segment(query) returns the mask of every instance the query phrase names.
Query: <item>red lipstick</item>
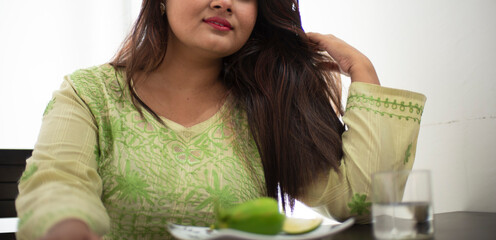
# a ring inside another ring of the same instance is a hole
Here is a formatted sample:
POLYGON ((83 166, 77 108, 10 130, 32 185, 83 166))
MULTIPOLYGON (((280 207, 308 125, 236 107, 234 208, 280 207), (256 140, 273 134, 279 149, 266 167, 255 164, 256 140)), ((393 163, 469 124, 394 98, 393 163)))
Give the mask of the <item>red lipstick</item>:
POLYGON ((209 18, 203 20, 203 21, 211 26, 216 29, 220 31, 229 31, 233 29, 230 23, 226 19, 219 17, 211 17, 209 18))

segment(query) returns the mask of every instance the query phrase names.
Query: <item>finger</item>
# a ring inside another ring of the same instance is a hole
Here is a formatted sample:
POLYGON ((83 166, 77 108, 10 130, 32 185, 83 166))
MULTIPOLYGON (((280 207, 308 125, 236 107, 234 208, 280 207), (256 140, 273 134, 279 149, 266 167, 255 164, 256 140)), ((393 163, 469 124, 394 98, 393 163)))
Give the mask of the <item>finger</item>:
POLYGON ((306 32, 306 35, 313 43, 314 39, 318 36, 315 36, 319 33, 310 32, 306 32))
POLYGON ((323 37, 324 36, 318 33, 317 33, 310 32, 305 34, 310 42, 311 43, 316 45, 314 46, 316 51, 326 51, 324 47, 322 45, 323 37))
POLYGON ((315 44, 320 44, 322 41, 323 36, 321 34, 317 33, 309 32, 311 33, 306 33, 306 35, 310 42, 314 43, 315 44))
POLYGON ((313 32, 309 32, 308 34, 307 32, 307 36, 311 42, 316 43, 320 45, 323 45, 332 41, 341 40, 335 36, 331 34, 322 34, 313 32))
POLYGON ((306 34, 310 41, 317 43, 318 42, 322 41, 323 37, 324 38, 326 37, 322 34, 314 32, 307 32, 306 34))

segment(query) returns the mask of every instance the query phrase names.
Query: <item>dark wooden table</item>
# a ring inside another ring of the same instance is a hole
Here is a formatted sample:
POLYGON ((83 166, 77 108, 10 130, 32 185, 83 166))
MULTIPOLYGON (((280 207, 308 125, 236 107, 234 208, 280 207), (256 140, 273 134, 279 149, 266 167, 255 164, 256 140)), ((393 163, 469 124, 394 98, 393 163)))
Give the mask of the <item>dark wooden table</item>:
MULTIPOLYGON (((468 212, 452 212, 448 213, 434 214, 434 229, 435 233, 433 239, 438 240, 496 240, 496 213, 468 212)), ((355 225, 350 228, 329 238, 333 240, 374 240, 372 225, 355 225)))
MULTIPOLYGON (((434 214, 435 235, 433 239, 438 240, 496 240, 496 213, 464 212, 452 212, 448 213, 434 214)), ((350 228, 327 239, 336 240, 374 240, 372 229, 372 225, 355 225, 350 228)), ((7 239, 15 239, 15 235, 12 233, 6 233, 4 234, 0 234, 0 240, 7 239)))

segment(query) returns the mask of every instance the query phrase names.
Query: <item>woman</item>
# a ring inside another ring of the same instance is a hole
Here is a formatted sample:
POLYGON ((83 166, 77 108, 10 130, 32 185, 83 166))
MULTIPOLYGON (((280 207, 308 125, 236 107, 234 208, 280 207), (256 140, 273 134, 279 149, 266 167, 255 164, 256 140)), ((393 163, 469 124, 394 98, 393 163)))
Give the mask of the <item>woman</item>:
POLYGON ((425 97, 420 94, 380 87, 373 65, 364 55, 342 41, 330 35, 303 32, 296 1, 216 0, 144 0, 140 14, 133 30, 112 63, 78 71, 66 77, 61 89, 55 93, 45 112, 40 136, 19 185, 20 194, 16 202, 20 220, 18 239, 98 239, 101 235, 108 239, 170 239, 165 227, 167 222, 189 225, 208 226, 215 220, 212 213, 214 202, 226 207, 261 196, 277 197, 278 186, 285 197, 281 200, 292 205, 298 199, 338 219, 354 217, 363 222, 369 221, 367 198, 370 191, 370 173, 385 169, 408 169, 412 167, 422 110, 425 97), (352 81, 345 116, 341 108, 339 78, 331 72, 337 70, 349 75, 352 81))

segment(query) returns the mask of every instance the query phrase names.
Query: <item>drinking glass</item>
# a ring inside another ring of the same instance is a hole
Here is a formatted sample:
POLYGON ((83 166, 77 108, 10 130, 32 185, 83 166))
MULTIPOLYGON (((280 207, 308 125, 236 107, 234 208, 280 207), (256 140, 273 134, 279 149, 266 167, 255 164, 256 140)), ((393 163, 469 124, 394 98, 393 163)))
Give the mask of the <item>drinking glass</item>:
POLYGON ((434 230, 430 172, 427 170, 415 170, 413 171, 398 171, 380 172, 373 174, 372 179, 373 196, 372 197, 372 209, 374 236, 378 239, 429 239, 433 237, 434 230))

